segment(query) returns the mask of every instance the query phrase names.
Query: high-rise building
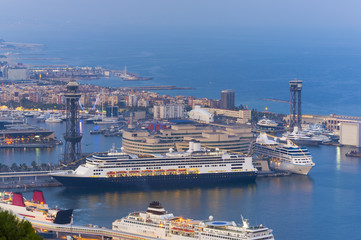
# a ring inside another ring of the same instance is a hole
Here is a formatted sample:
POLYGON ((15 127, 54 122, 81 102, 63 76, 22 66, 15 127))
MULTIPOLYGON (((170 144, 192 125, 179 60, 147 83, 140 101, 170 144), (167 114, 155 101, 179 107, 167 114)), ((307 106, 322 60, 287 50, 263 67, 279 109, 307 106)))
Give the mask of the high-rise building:
POLYGON ((134 94, 132 94, 128 96, 127 106, 132 107, 137 106, 137 103, 138 99, 136 95, 134 94))
POLYGON ((235 106, 235 94, 234 90, 229 89, 227 90, 222 90, 221 95, 221 107, 222 109, 226 109, 233 110, 235 106))
POLYGON ((185 108, 183 104, 168 104, 164 105, 155 105, 153 109, 154 117, 154 119, 175 119, 184 118, 185 114, 185 108))

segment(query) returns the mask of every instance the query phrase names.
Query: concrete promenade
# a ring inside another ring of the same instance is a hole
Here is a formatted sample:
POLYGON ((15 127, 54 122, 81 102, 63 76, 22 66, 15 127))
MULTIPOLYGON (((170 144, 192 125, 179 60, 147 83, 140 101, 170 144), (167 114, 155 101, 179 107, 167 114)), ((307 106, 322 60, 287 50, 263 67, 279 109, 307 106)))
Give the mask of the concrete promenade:
MULTIPOLYGON (((69 224, 64 225, 45 222, 35 220, 26 218, 24 220, 28 220, 36 230, 43 231, 52 231, 56 233, 57 237, 67 235, 73 236, 74 235, 78 236, 79 238, 88 236, 97 237, 101 238, 102 240, 109 239, 118 240, 122 239, 127 240, 159 240, 159 238, 154 238, 141 235, 128 233, 119 231, 112 230, 107 228, 92 227, 80 226, 69 224)), ((23 218, 21 216, 17 215, 19 218, 23 218)))
POLYGON ((61 186, 61 184, 48 175, 51 171, 28 171, 26 172, 6 172, 0 173, 0 189, 19 188, 45 187, 56 186, 61 186))

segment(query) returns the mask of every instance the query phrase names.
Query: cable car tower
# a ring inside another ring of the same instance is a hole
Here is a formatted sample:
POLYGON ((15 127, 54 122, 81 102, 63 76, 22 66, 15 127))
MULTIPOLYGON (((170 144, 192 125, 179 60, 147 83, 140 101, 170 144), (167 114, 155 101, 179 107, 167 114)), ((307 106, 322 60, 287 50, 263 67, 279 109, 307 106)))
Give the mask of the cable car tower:
POLYGON ((294 126, 298 126, 298 129, 301 130, 302 119, 301 106, 301 95, 302 85, 303 81, 296 79, 289 81, 290 95, 290 130, 293 130, 294 126))
POLYGON ((79 117, 79 100, 81 96, 78 90, 79 85, 76 81, 72 79, 66 86, 67 90, 64 95, 66 102, 66 132, 64 135, 65 142, 64 155, 63 162, 66 164, 75 161, 81 157, 81 143, 82 135, 80 130, 79 117))

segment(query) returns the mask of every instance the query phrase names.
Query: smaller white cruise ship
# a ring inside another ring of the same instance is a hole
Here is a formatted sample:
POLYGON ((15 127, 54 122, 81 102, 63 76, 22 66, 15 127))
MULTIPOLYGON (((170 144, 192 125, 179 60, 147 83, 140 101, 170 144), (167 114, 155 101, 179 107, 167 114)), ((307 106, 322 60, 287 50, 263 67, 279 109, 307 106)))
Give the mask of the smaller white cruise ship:
POLYGON ((287 171, 298 174, 307 175, 311 169, 316 165, 312 160, 311 152, 305 147, 300 147, 288 140, 286 144, 277 142, 275 137, 269 139, 266 133, 260 133, 254 145, 254 152, 256 155, 263 156, 269 158, 270 168, 278 170, 287 171))
POLYGON ((172 213, 168 213, 161 205, 160 203, 155 201, 151 203, 146 211, 136 212, 131 213, 127 216, 113 222, 112 227, 113 230, 132 233, 162 239, 189 240, 195 239, 206 240, 274 240, 273 231, 270 229, 261 225, 257 226, 249 226, 247 220, 242 218, 243 225, 240 225, 234 222, 224 221, 214 221, 211 215, 207 221, 188 219, 181 217, 175 217, 172 213))

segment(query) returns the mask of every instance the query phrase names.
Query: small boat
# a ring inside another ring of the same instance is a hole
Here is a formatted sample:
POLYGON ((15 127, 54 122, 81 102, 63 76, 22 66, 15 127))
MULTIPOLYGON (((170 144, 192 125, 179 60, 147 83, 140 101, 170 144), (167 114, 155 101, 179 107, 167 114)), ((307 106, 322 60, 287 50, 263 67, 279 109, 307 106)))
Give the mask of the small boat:
POLYGON ((62 121, 62 119, 58 118, 53 115, 52 115, 47 119, 44 121, 47 123, 61 123, 62 121))
POLYGON ((361 152, 359 151, 352 150, 348 152, 345 154, 345 156, 350 157, 357 157, 361 158, 361 152))

